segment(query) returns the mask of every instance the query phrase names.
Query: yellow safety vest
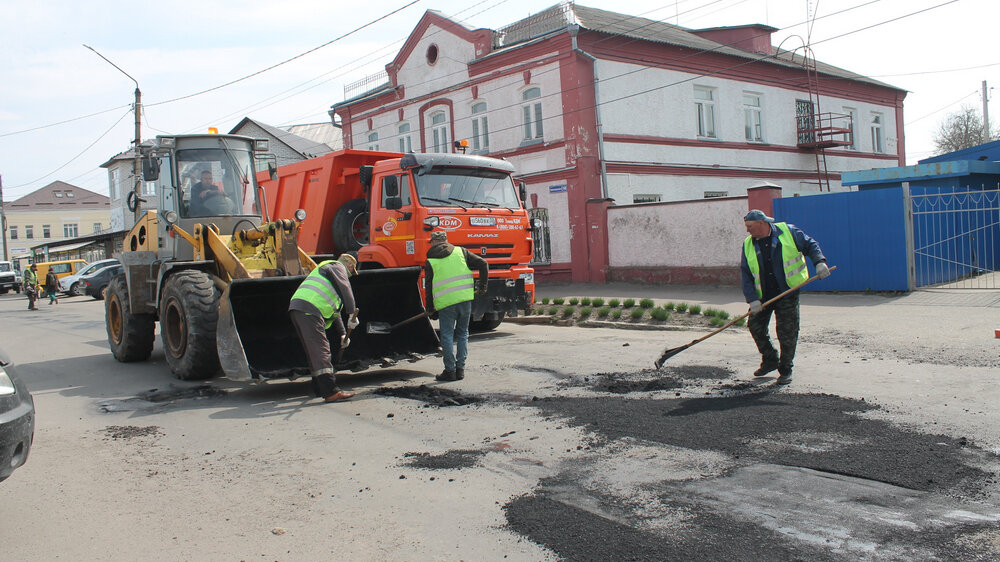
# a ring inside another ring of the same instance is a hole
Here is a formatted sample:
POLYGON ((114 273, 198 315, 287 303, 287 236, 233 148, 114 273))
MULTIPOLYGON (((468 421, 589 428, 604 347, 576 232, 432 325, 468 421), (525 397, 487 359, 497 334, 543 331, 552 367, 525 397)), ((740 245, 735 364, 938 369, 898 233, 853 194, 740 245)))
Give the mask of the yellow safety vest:
MULTIPOLYGON (((798 249, 786 222, 775 223, 779 233, 778 239, 782 249, 782 264, 786 282, 789 288, 797 287, 808 279, 808 272, 804 255, 798 249)), ((753 277, 756 293, 759 299, 763 297, 761 281, 760 268, 757 258, 752 236, 747 236, 744 242, 744 251, 750 271, 753 277)))
POLYGON ((332 326, 333 320, 339 316, 342 305, 342 301, 332 282, 320 273, 320 268, 335 261, 328 260, 322 262, 307 275, 293 295, 291 300, 301 300, 309 303, 316 307, 321 313, 326 322, 325 328, 328 329, 332 326))
POLYGON ((458 303, 474 300, 474 281, 472 272, 465 260, 464 251, 456 246, 447 258, 428 258, 433 272, 432 288, 433 292, 432 296, 434 307, 437 311, 458 303))

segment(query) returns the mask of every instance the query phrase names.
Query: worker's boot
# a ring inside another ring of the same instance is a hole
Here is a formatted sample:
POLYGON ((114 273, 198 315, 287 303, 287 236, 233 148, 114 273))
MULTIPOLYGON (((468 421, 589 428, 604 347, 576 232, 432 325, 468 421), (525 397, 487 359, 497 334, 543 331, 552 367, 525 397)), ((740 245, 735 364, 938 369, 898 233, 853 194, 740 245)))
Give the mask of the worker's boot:
POLYGON ((464 379, 465 374, 464 373, 464 368, 456 368, 455 372, 455 376, 457 380, 461 380, 464 379))
POLYGON ((777 359, 772 360, 764 359, 761 364, 759 368, 754 372, 754 377, 759 377, 764 376, 778 369, 779 367, 779 363, 777 359))
POLYGON ((452 370, 445 369, 443 372, 435 377, 435 380, 443 382, 450 382, 458 380, 456 375, 456 371, 452 370))
POLYGON ((786 385, 792 383, 792 370, 789 368, 783 368, 779 370, 779 376, 775 382, 775 384, 780 385, 786 385))

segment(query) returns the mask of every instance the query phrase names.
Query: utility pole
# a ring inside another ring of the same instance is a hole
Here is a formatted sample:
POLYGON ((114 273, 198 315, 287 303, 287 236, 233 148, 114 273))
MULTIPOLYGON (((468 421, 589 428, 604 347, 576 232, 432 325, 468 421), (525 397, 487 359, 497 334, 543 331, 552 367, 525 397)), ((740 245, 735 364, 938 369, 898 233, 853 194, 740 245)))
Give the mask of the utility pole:
POLYGON ((3 188, 2 175, 0 175, 0 230, 2 230, 3 256, 3 261, 9 261, 8 256, 7 227, 7 222, 3 202, 3 188))
POLYGON ((988 95, 987 80, 982 80, 982 95, 983 111, 984 133, 985 140, 989 142, 992 138, 989 120, 988 105, 988 95))
POLYGON ((136 87, 134 93, 135 100, 134 105, 134 112, 135 118, 134 125, 135 137, 133 143, 134 158, 133 167, 133 179, 134 179, 132 191, 135 202, 135 207, 133 219, 133 225, 137 223, 142 213, 141 206, 141 191, 140 186, 142 186, 140 145, 142 141, 141 136, 141 92, 137 81, 127 73, 93 48, 84 44, 83 46, 92 51, 125 75, 134 82, 136 87))

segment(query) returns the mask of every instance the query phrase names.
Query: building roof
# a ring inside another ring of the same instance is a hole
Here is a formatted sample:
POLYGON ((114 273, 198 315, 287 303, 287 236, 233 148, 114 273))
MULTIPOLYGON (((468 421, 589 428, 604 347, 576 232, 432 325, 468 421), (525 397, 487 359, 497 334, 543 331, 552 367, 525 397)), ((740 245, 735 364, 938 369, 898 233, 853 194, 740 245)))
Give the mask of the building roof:
POLYGON ((300 154, 304 158, 309 158, 326 154, 333 151, 333 148, 322 142, 318 142, 309 138, 304 137, 280 128, 272 126, 250 118, 245 116, 230 132, 230 134, 242 134, 238 132, 247 125, 252 124, 263 130, 275 140, 284 144, 289 148, 300 154))
POLYGON ((926 164, 958 160, 974 160, 981 161, 1000 162, 1000 140, 985 143, 972 147, 956 151, 919 160, 917 164, 926 164))
POLYGON ((315 123, 292 125, 284 127, 285 130, 300 137, 319 143, 322 143, 335 150, 343 148, 342 130, 335 126, 330 122, 322 122, 320 123, 315 123))
POLYGON ((55 181, 26 195, 5 204, 6 209, 12 211, 52 211, 64 209, 104 209, 110 207, 110 198, 106 196, 60 181, 55 181))

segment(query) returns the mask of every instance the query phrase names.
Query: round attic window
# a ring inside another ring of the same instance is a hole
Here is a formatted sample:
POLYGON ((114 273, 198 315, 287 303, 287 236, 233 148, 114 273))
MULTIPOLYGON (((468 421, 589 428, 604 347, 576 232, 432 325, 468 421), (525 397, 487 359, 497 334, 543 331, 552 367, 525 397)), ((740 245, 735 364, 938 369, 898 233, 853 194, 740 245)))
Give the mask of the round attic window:
POLYGON ((434 65, 438 58, 438 48, 436 44, 431 44, 428 48, 426 54, 426 58, 429 65, 434 65))

